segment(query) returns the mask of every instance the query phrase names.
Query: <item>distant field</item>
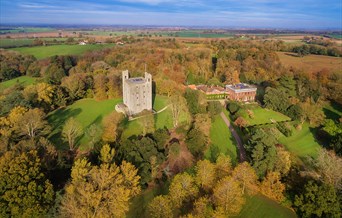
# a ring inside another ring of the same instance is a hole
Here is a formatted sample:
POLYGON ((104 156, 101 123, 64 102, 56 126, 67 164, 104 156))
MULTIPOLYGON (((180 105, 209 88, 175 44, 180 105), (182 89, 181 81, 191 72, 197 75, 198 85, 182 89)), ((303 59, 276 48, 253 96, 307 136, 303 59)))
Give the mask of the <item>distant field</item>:
POLYGON ((317 72, 323 69, 327 69, 331 71, 342 71, 342 58, 338 57, 334 57, 318 55, 309 55, 302 57, 297 57, 295 53, 285 52, 277 52, 281 62, 286 66, 301 69, 303 69, 309 72, 317 72))
POLYGON ((293 212, 293 211, 262 195, 259 194, 252 197, 247 198, 246 204, 243 207, 243 208, 238 217, 241 218, 293 218, 298 216, 293 212))
POLYGON ((17 84, 20 85, 18 84, 25 86, 32 84, 36 82, 36 78, 31 77, 27 76, 23 76, 19 77, 3 82, 0 83, 0 90, 7 88, 8 88, 17 84))
POLYGON ((0 34, 13 33, 26 33, 43 32, 47 32, 55 30, 52 28, 31 28, 19 27, 17 28, 1 29, 0 30, 0 34))
MULTIPOLYGON (((23 38, 15 39, 1 38, 0 41, 0 48, 18 47, 25 46, 29 46, 33 45, 34 39, 32 38, 23 38)), ((38 39, 43 40, 49 43, 51 43, 55 40, 60 41, 64 41, 68 38, 40 38, 38 39)))
MULTIPOLYGON (((101 125, 102 118, 115 110, 115 105, 123 100, 119 99, 113 99, 101 101, 98 101, 94 99, 82 99, 69 106, 65 108, 59 109, 53 112, 48 115, 48 119, 49 123, 52 127, 52 131, 49 137, 55 145, 59 148, 68 148, 67 144, 61 140, 61 131, 65 123, 69 118, 73 117, 81 123, 84 129, 88 127, 92 124, 96 124, 101 125)), ((82 136, 79 142, 78 142, 80 150, 86 150, 88 147, 86 136, 82 136)))
POLYGON ((298 157, 303 160, 306 156, 310 156, 314 158, 316 158, 318 153, 318 149, 321 147, 316 140, 314 136, 314 129, 311 128, 307 122, 306 121, 303 125, 301 130, 295 130, 292 136, 288 137, 283 136, 279 139, 280 143, 284 144, 288 150, 298 157))
POLYGON ((86 51, 99 50, 105 48, 109 48, 114 46, 114 44, 108 44, 80 45, 76 44, 78 45, 59 45, 47 46, 29 47, 15 48, 11 50, 13 50, 21 52, 21 53, 34 55, 37 59, 42 59, 48 57, 50 57, 56 55, 79 55, 85 53, 86 51))
POLYGON ((248 126, 258 125, 261 124, 272 123, 272 120, 277 122, 290 120, 290 118, 278 112, 268 109, 261 108, 260 106, 256 106, 255 108, 251 109, 250 110, 254 113, 253 118, 250 118, 247 113, 247 112, 243 114, 243 116, 248 123, 248 126))
POLYGON ((328 35, 331 37, 337 39, 342 39, 342 35, 338 34, 333 34, 335 35, 328 35))
POLYGON ((222 153, 231 157, 233 163, 237 163, 237 158, 236 143, 230 131, 223 120, 220 116, 221 115, 217 115, 215 118, 214 122, 212 122, 212 125, 210 131, 210 136, 211 144, 210 146, 205 153, 205 157, 209 160, 211 156, 211 152, 210 148, 212 147, 216 147, 219 149, 220 153, 222 153))

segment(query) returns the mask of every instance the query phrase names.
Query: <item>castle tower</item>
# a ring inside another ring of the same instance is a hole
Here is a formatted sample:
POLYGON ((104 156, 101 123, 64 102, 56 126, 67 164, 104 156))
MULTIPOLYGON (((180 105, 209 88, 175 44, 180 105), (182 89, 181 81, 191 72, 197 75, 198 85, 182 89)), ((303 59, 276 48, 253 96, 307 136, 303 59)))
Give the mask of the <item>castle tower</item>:
POLYGON ((152 111, 152 75, 146 72, 145 73, 145 78, 141 77, 129 78, 129 74, 127 70, 122 72, 122 76, 123 82, 122 86, 123 88, 123 103, 128 107, 129 115, 133 115, 141 112, 144 110, 148 110, 152 111))

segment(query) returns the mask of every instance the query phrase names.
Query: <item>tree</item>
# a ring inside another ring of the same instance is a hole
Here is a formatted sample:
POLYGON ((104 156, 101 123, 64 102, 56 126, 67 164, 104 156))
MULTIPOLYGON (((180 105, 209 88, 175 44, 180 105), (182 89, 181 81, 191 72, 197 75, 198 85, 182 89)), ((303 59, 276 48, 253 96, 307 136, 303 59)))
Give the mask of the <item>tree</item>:
POLYGON ((37 136, 43 135, 49 132, 50 127, 48 126, 48 122, 44 119, 46 115, 43 111, 37 108, 33 108, 35 109, 30 109, 25 113, 22 116, 14 125, 14 129, 18 135, 23 136, 27 136, 31 139, 33 139, 37 136))
POLYGON ((304 187, 303 192, 295 197, 294 205, 298 214, 302 217, 336 217, 336 218, 341 216, 341 207, 336 193, 334 189, 331 185, 325 184, 319 185, 310 180, 304 187))
POLYGON ((278 172, 269 172, 266 177, 262 182, 260 186, 260 189, 261 193, 270 198, 275 200, 279 202, 281 202, 284 198, 283 192, 285 191, 285 185, 281 183, 280 178, 280 173, 278 172))
POLYGON ((203 154, 203 152, 207 144, 207 137, 199 130, 195 128, 194 128, 190 130, 187 136, 187 137, 186 141, 188 148, 193 155, 197 157, 201 157, 203 154))
POLYGON ((141 126, 142 126, 143 133, 144 137, 147 133, 152 133, 154 130, 155 122, 153 113, 147 110, 145 110, 139 114, 141 115, 141 116, 138 120, 141 126))
POLYGON ((13 151, 9 151, 0 157, 0 217, 37 217, 44 216, 52 205, 54 200, 54 194, 53 187, 49 181, 41 171, 41 163, 36 151, 34 150, 16 155, 13 151))
POLYGON ((85 136, 87 137, 89 143, 89 147, 92 148, 93 148, 96 143, 100 141, 102 134, 103 130, 100 126, 96 124, 92 124, 87 128, 85 132, 85 136))
POLYGON ((269 108, 278 111, 282 113, 285 113, 288 108, 290 107, 289 96, 285 91, 281 89, 277 89, 269 87, 267 87, 266 90, 264 97, 264 102, 267 108, 269 108))
POLYGON ((231 177, 227 176, 218 183, 214 189, 213 195, 214 201, 216 206, 222 208, 222 211, 223 209, 225 215, 237 215, 240 211, 245 201, 243 194, 242 188, 241 188, 239 183, 231 177))
POLYGON ((338 156, 337 157, 333 151, 327 151, 327 150, 323 148, 319 150, 317 159, 313 161, 313 165, 316 167, 316 171, 318 172, 320 180, 325 183, 328 184, 332 185, 334 187, 338 190, 342 190, 342 158, 338 156))
POLYGON ((322 109, 321 102, 316 102, 311 98, 307 98, 305 101, 300 104, 300 106, 303 112, 303 120, 307 120, 312 126, 317 127, 324 122, 325 116, 322 109))
POLYGON ((207 137, 209 137, 211 125, 211 120, 209 115, 207 114, 196 114, 194 118, 194 128, 199 130, 207 137))
POLYGON ((287 151, 282 147, 277 147, 276 149, 277 155, 277 159, 275 165, 275 171, 281 173, 282 176, 286 176, 288 173, 291 167, 292 162, 291 159, 291 153, 287 151))
POLYGON ((63 127, 62 132, 62 137, 64 140, 64 141, 68 142, 70 150, 74 150, 76 145, 77 139, 83 134, 83 130, 81 125, 76 119, 72 117, 73 118, 68 119, 63 127))
POLYGON ((220 114, 222 110, 222 106, 220 102, 216 101, 210 101, 208 104, 208 111, 212 119, 215 115, 216 115, 220 114))
POLYGON ((241 128, 244 127, 245 127, 249 124, 248 121, 243 118, 244 117, 239 116, 234 122, 235 125, 241 128))
POLYGON ((60 210, 62 217, 124 217, 129 208, 129 202, 133 197, 138 195, 141 190, 139 184, 140 177, 137 174, 137 169, 131 164, 124 161, 119 167, 113 162, 114 150, 110 149, 109 145, 104 145, 101 150, 99 158, 102 162, 100 166, 93 166, 85 159, 76 160, 71 172, 71 182, 66 186, 65 190, 66 192, 62 200, 60 210))
POLYGON ((230 156, 226 155, 220 154, 217 158, 215 167, 216 173, 215 173, 217 178, 220 179, 221 179, 227 176, 231 173, 232 167, 231 159, 230 156))
POLYGON ((177 174, 172 181, 170 186, 169 191, 170 198, 174 206, 174 207, 179 208, 182 206, 183 202, 188 201, 195 198, 197 195, 199 191, 197 186, 196 185, 195 180, 192 176, 187 173, 183 173, 181 174, 177 174))
POLYGON ((104 118, 102 122, 103 126, 103 129, 102 140, 106 142, 115 142, 116 138, 117 140, 118 132, 118 127, 123 118, 123 116, 122 114, 115 111, 114 111, 105 117, 104 118))
POLYGON ((256 174, 254 169, 251 167, 249 163, 245 162, 244 162, 235 167, 235 168, 232 173, 232 177, 239 182, 241 186, 241 191, 243 195, 246 191, 246 188, 250 193, 254 193, 257 188, 258 182, 257 180, 258 178, 256 174))
POLYGON ((206 191, 208 192, 209 191, 212 189, 215 182, 215 176, 216 178, 215 171, 215 165, 210 162, 211 161, 205 160, 201 160, 197 162, 196 169, 196 180, 197 184, 206 191))
POLYGON ((176 128, 178 125, 181 114, 188 114, 188 110, 187 105, 185 98, 181 95, 177 93, 173 94, 172 94, 168 100, 171 108, 172 113, 173 125, 176 128))
POLYGON ((164 196, 160 195, 160 196, 155 197, 149 204, 148 208, 150 216, 153 218, 172 218, 173 216, 173 210, 171 201, 168 196, 164 196))

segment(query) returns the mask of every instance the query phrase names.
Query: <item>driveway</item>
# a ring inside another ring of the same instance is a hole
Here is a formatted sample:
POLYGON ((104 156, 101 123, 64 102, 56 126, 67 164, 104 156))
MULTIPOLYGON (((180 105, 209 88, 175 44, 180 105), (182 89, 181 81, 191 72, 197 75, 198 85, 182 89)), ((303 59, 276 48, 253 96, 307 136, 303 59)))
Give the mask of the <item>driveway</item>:
POLYGON ((247 161, 246 152, 241 139, 235 130, 226 116, 222 111, 220 114, 220 115, 228 127, 231 132, 237 143, 237 147, 239 152, 239 161, 242 162, 247 161))

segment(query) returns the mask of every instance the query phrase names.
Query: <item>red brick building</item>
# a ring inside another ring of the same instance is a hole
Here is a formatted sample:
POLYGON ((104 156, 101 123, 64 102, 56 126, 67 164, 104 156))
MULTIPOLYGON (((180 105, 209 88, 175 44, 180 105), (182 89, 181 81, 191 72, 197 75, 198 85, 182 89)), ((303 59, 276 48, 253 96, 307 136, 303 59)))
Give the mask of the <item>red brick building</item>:
POLYGON ((241 84, 227 85, 226 86, 226 91, 228 95, 228 99, 237 101, 241 101, 245 102, 250 101, 255 101, 255 99, 257 88, 248 84, 240 83, 241 84))

